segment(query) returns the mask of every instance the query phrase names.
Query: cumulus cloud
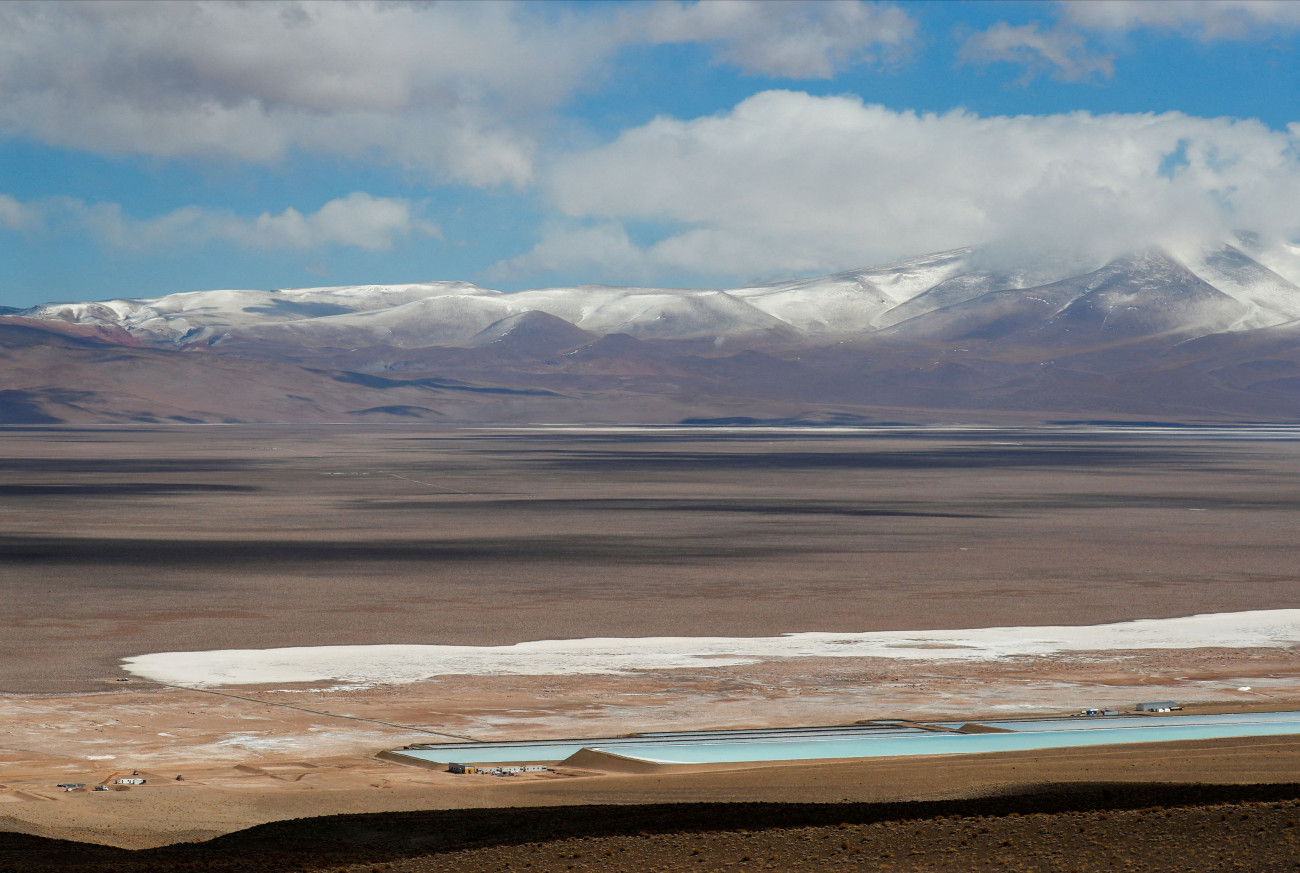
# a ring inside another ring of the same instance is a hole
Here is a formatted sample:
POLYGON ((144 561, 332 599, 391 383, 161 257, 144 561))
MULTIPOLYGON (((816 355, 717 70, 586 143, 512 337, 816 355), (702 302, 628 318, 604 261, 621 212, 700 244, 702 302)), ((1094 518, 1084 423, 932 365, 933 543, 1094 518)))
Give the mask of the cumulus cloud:
POLYGON ((438 226, 419 217, 417 208, 405 199, 374 197, 361 191, 325 203, 317 212, 305 214, 291 207, 277 214, 265 213, 249 220, 227 211, 187 206, 154 218, 138 219, 126 215, 118 203, 89 203, 70 197, 55 197, 24 203, 0 194, 0 223, 11 229, 36 228, 58 233, 85 233, 114 248, 144 251, 177 244, 200 245, 219 240, 252 249, 303 249, 342 245, 374 251, 390 250, 398 240, 416 235, 441 237, 438 226))
POLYGON ((646 40, 654 43, 699 42, 713 43, 719 61, 737 66, 745 73, 794 78, 829 78, 839 71, 858 64, 895 59, 906 52, 915 37, 915 21, 900 8, 846 0, 812 3, 801 0, 725 0, 721 2, 659 3, 637 11, 631 30, 643 33, 646 40))
POLYGON ((514 259, 493 265, 486 273, 491 280, 508 279, 520 273, 586 271, 594 264, 600 264, 606 281, 615 276, 622 282, 634 283, 649 279, 654 273, 653 256, 632 241, 623 225, 615 221, 594 222, 589 224, 567 221, 551 221, 542 230, 541 239, 530 252, 514 259))
POLYGON ((1054 27, 1043 29, 1037 23, 1015 26, 1002 22, 968 36, 958 52, 959 63, 1010 63, 1024 66, 1023 83, 1046 71, 1061 81, 1084 81, 1094 78, 1108 78, 1113 74, 1114 55, 1105 53, 1093 43, 1108 36, 1143 29, 1163 30, 1207 42, 1218 40, 1264 38, 1279 31, 1300 29, 1300 3, 1289 0, 1108 0, 1059 0, 1060 20, 1054 27))
POLYGON ((822 76, 870 57, 872 47, 899 48, 910 36, 911 18, 896 9, 853 2, 810 4, 734 2, 613 7, 602 4, 323 2, 235 3, 221 2, 160 3, 155 2, 0 3, 0 134, 26 137, 49 144, 106 153, 275 161, 295 150, 391 161, 442 181, 525 187, 532 178, 540 138, 566 100, 591 81, 618 50, 626 45, 702 41, 714 46, 721 61, 771 75, 822 76))
POLYGON ((983 117, 959 110, 938 115, 898 112, 849 97, 816 97, 797 92, 771 91, 755 95, 722 114, 690 120, 662 117, 624 133, 611 143, 557 162, 546 184, 551 201, 570 223, 552 228, 536 249, 500 267, 508 271, 602 269, 606 258, 659 275, 735 276, 844 269, 922 252, 1000 241, 1099 259, 1148 243, 1172 245, 1247 229, 1273 241, 1300 234, 1300 123, 1280 132, 1255 121, 1196 118, 1177 113, 1097 116, 1081 112, 1049 116, 983 117), (649 245, 635 246, 621 229, 635 224, 674 229, 649 245))
POLYGON ((1071 23, 1095 30, 1124 31, 1145 27, 1175 30, 1207 40, 1246 38, 1265 34, 1277 28, 1300 28, 1300 5, 1290 0, 1148 0, 1064 0, 1065 17, 1071 23))
POLYGON ((528 113, 555 105, 578 84, 589 61, 569 50, 577 28, 558 15, 532 26, 540 12, 494 4, 420 6, 370 3, 92 3, 0 5, 0 129, 53 144, 101 152, 275 160, 293 147, 355 156, 372 152, 444 178, 483 184, 527 182, 535 144, 528 131, 528 113))
POLYGON ((32 218, 32 213, 23 203, 8 195, 0 194, 0 228, 12 230, 20 229, 29 223, 32 218))
POLYGON ((985 30, 970 35, 959 49, 958 58, 959 62, 985 64, 995 62, 1007 62, 1024 66, 1026 71, 1022 80, 1026 82, 1043 72, 1049 72, 1056 78, 1066 81, 1081 81, 1096 77, 1109 78, 1113 73, 1113 55, 1105 55, 1091 49, 1081 34, 1065 29, 1040 30, 1037 24, 1014 26, 1000 22, 985 30))

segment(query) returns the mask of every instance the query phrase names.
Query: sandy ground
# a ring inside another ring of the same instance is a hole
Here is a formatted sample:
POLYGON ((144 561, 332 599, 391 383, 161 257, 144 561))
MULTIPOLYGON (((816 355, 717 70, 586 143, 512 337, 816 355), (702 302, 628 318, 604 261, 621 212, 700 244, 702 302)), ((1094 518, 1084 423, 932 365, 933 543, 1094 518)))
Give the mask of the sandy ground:
POLYGON ((356 758, 336 758, 291 764, 194 770, 184 783, 169 782, 170 771, 140 771, 152 777, 148 784, 125 791, 74 792, 47 800, 10 803, 0 817, 0 829, 133 848, 203 840, 266 822, 326 815, 418 810, 618 804, 779 801, 824 803, 909 801, 967 797, 1046 784, 1111 782, 1236 783, 1300 783, 1300 739, 1276 737, 1109 747, 1084 751, 1071 749, 973 756, 904 758, 722 768, 685 767, 652 774, 581 774, 526 778, 464 777, 356 758))
POLYGON ((758 636, 813 630, 853 631, 1104 622, 1298 606, 1300 456, 1293 443, 999 433, 909 437, 668 437, 219 428, 32 429, 5 433, 0 449, 0 828, 134 846, 208 837, 263 821, 347 811, 692 799, 840 800, 951 796, 1043 780, 1300 781, 1300 743, 1285 739, 1218 741, 1187 750, 1063 751, 969 761, 868 762, 644 775, 576 774, 508 779, 456 776, 375 760, 378 750, 428 740, 600 736, 650 730, 842 723, 874 718, 968 718, 1073 711, 1167 698, 1210 706, 1300 708, 1300 655, 1293 649, 1205 649, 1008 659, 988 664, 818 659, 594 677, 454 677, 403 687, 246 687, 204 692, 159 687, 124 674, 120 658, 161 651, 378 643, 487 644, 597 636, 758 636), (149 783, 122 791, 63 793, 57 782, 97 783, 136 771, 149 783))
POLYGON ((865 437, 698 434, 685 436, 218 427, 13 429, 0 436, 0 691, 31 694, 112 688, 121 657, 178 650, 387 643, 498 645, 530 640, 649 636, 768 636, 792 632, 1082 624, 1300 606, 1295 518, 1300 505, 1300 457, 1295 443, 1001 432, 865 437))
POLYGON ((1300 738, 1219 741, 1144 748, 1140 751, 1084 750, 950 758, 918 765, 897 760, 795 765, 659 768, 640 776, 569 769, 528 777, 461 776, 378 760, 375 753, 415 742, 598 736, 654 730, 846 723, 862 719, 904 717, 920 721, 1068 713, 1082 705, 1127 708, 1147 698, 1184 700, 1191 710, 1300 708, 1300 652, 1289 650, 1204 650, 1096 654, 1075 659, 1031 658, 984 664, 821 659, 630 676, 460 677, 408 686, 353 688, 320 685, 273 689, 253 687, 193 691, 126 682, 119 691, 95 694, 8 696, 0 700, 0 828, 135 847, 210 837, 269 820, 346 812, 567 803, 649 802, 686 799, 873 800, 957 796, 1001 786, 1072 780, 1300 781, 1300 738), (58 783, 107 784, 136 772, 149 781, 143 786, 106 792, 62 791, 58 783))

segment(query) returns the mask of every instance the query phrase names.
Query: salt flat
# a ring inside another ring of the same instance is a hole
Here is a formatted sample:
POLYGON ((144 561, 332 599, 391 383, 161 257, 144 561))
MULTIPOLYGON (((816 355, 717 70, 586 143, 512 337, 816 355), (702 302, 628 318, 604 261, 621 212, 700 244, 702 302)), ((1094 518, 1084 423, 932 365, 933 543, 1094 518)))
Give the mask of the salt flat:
POLYGON ((374 645, 152 653, 123 659, 126 672, 147 680, 190 688, 332 681, 371 684, 408 684, 447 675, 574 675, 623 674, 633 671, 729 667, 787 658, 869 658, 920 661, 940 660, 987 661, 1019 656, 1045 656, 1068 652, 1102 652, 1119 650, 1221 648, 1288 648, 1300 642, 1300 608, 1131 621, 1104 625, 981 628, 956 630, 847 633, 798 633, 766 638, 674 637, 614 638, 532 641, 503 646, 374 645))
POLYGON ((10 429, 0 443, 0 589, 9 619, 0 627, 0 689, 13 692, 90 691, 116 687, 122 659, 158 652, 366 645, 507 646, 538 640, 659 637, 763 638, 781 635, 1080 625, 1300 607, 1296 575, 1300 554, 1294 535, 1300 455, 1286 433, 1259 440, 1259 432, 1129 433, 987 428, 840 433, 438 431, 425 428, 141 427, 10 429))
MULTIPOLYGON (((849 723, 868 718, 1012 717, 1175 698, 1198 707, 1292 709, 1300 700, 1296 633, 1300 456, 1292 432, 1070 427, 889 429, 871 431, 625 430, 232 427, 12 428, 0 440, 0 590, 7 616, 0 628, 0 777, 7 826, 149 845, 180 833, 166 815, 126 822, 124 809, 184 808, 212 823, 209 834, 272 818, 366 809, 515 804, 533 797, 619 803, 644 791, 627 777, 577 776, 502 792, 374 759, 375 752, 413 742, 589 736, 661 730, 849 723), (102 803, 53 790, 58 781, 96 782, 135 768, 165 781, 102 803)), ((831 771, 748 778, 695 774, 677 783, 692 797, 858 797, 831 771)), ((1293 774, 1263 740, 1240 740, 1199 757, 1161 759, 1190 781, 1293 774)), ((998 769, 1000 781, 1064 773, 1151 774, 1153 764, 1096 767, 1073 757, 1067 769, 998 769)), ((890 789, 897 796, 983 790, 985 775, 939 787, 918 771, 890 789)))

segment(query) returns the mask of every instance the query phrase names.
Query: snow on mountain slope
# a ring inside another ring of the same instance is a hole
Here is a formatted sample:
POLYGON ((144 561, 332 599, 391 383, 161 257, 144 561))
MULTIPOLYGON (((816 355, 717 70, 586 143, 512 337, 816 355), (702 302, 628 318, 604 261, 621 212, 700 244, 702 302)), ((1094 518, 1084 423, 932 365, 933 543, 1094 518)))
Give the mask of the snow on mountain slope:
POLYGON ((1256 252, 1252 252, 1252 256, 1260 263, 1293 284, 1300 286, 1300 244, 1290 243, 1284 243, 1277 246, 1256 252))
MULTIPOLYGON (((311 348, 481 346, 514 329, 502 320, 534 312, 565 322, 581 335, 627 334, 638 339, 712 341, 720 346, 810 343, 861 338, 886 329, 886 336, 1001 336, 1035 328, 1036 343, 1053 331, 1101 339, 1175 332, 1199 333, 1267 327, 1300 318, 1300 286, 1239 248, 1226 246, 1173 257, 1165 253, 1132 255, 1101 267, 987 249, 958 249, 827 276, 785 281, 727 291, 599 286, 549 288, 506 294, 461 282, 348 286, 267 291, 221 290, 180 293, 157 298, 43 305, 23 312, 26 317, 118 327, 152 345, 266 343, 285 343, 311 348)), ((1300 276, 1300 258, 1278 249, 1268 262, 1285 270, 1293 259, 1300 276)), ((560 325, 538 323, 528 327, 562 336, 560 325)))
POLYGON ((801 333, 811 337, 842 337, 869 332, 883 325, 893 309, 966 267, 972 249, 960 249, 829 276, 775 283, 732 290, 728 293, 789 324, 801 333))
MULTIPOLYGON (((1088 271, 1075 263, 1047 263, 1019 269, 976 269, 960 272, 920 293, 890 310, 879 321, 879 327, 888 327, 925 313, 967 301, 991 292, 1043 286, 1088 271)), ((973 258, 974 265, 981 259, 973 258)))
POLYGON ((967 247, 892 262, 857 271, 856 274, 899 303, 907 301, 959 272, 970 269, 972 258, 976 253, 975 249, 967 247))
POLYGON ((523 352, 550 354, 589 343, 598 337, 594 334, 583 330, 562 319, 539 310, 529 310, 508 316, 490 325, 463 344, 469 347, 497 346, 523 352))
POLYGON ((1016 341, 1035 347, 1096 343, 1103 344, 1165 334, 1184 333, 1198 336, 1223 331, 1240 322, 1250 307, 1206 283, 1164 252, 1154 250, 1117 259, 1095 271, 1038 287, 987 292, 961 302, 930 311, 886 329, 885 335, 947 342, 1000 341, 1015 337, 1016 341))
POLYGON ((432 296, 500 296, 500 292, 479 288, 468 283, 451 281, 394 285, 374 285, 274 290, 220 290, 183 292, 156 298, 110 300, 100 303, 66 303, 44 304, 25 311, 27 316, 72 322, 117 324, 137 336, 156 342, 184 343, 210 339, 228 330, 280 322, 308 320, 343 314, 383 310, 432 296))
POLYGON ((688 296, 677 294, 630 294, 605 304, 589 318, 577 323, 580 328, 604 334, 623 333, 642 339, 725 339, 757 334, 793 334, 788 324, 722 291, 697 293, 688 296))
POLYGON ((584 285, 573 287, 559 287, 520 291, 509 296, 523 309, 545 312, 580 327, 585 320, 590 324, 600 319, 594 314, 604 306, 631 293, 660 294, 680 294, 693 292, 669 289, 633 288, 598 285, 584 285))
POLYGON ((837 336, 871 331, 875 328, 880 317, 896 305, 896 301, 871 283, 855 274, 841 275, 775 286, 741 289, 730 293, 759 310, 778 319, 809 336, 837 336))
POLYGON ((599 286, 571 289, 550 289, 521 292, 510 296, 518 305, 546 312, 569 321, 581 329, 599 334, 625 333, 640 339, 730 339, 764 334, 783 335, 793 334, 787 323, 726 292, 666 289, 611 288, 599 286))
POLYGON ((522 310, 506 295, 449 294, 422 298, 388 308, 242 327, 231 332, 248 339, 271 340, 315 347, 357 348, 365 346, 384 345, 402 348, 464 345, 491 325, 522 310))
POLYGON ((1189 269, 1203 280, 1245 305, 1248 309, 1241 319, 1229 328, 1235 330, 1267 327, 1300 318, 1300 288, 1233 246, 1227 245, 1221 248, 1202 252, 1187 261, 1189 269))
MULTIPOLYGON (((1082 294, 1060 313, 1055 321, 1057 326, 1072 330, 1084 328, 1115 339, 1179 332, 1201 335, 1228 330, 1241 321, 1249 311, 1247 305, 1210 285, 1163 251, 1152 250, 1118 259, 1092 274, 1082 294)), ((1080 280, 1066 280, 1063 285, 1073 284, 1080 280)))

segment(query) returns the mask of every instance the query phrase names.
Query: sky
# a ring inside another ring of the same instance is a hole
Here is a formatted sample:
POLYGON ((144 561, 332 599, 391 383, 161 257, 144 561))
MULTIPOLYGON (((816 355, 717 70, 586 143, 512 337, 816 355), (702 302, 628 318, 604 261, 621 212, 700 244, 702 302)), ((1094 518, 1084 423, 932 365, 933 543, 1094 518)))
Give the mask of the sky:
POLYGON ((1065 253, 1100 258, 1142 245, 1188 245, 1248 231, 1265 247, 1300 239, 1300 0, 1065 0, 1061 2, 844 2, 713 0, 700 2, 170 3, 97 1, 0 3, 0 305, 152 296, 211 288, 275 288, 461 280, 506 291, 583 283, 719 288, 850 269, 970 244, 1025 258, 1065 253))

